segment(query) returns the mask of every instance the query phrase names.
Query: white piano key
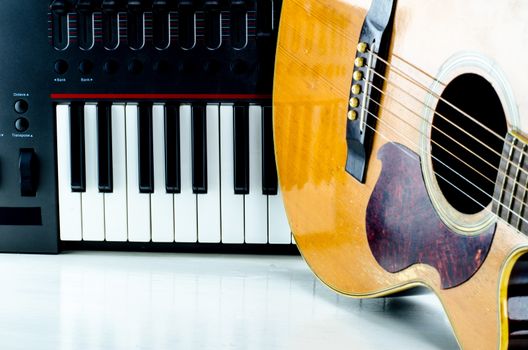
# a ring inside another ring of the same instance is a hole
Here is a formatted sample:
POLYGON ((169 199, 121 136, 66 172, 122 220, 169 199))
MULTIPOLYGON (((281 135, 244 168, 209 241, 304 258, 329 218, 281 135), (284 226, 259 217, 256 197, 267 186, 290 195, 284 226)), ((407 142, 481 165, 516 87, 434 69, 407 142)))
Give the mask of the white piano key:
POLYGON ((262 110, 260 106, 252 105, 249 108, 249 143, 250 181, 249 194, 245 196, 245 243, 268 243, 268 209, 267 196, 263 195, 262 182, 262 110))
POLYGON ((207 132, 207 194, 197 194, 198 221, 198 241, 204 243, 217 243, 221 241, 220 224, 220 167, 219 112, 219 104, 211 104, 206 106, 207 132))
POLYGON ((174 222, 173 218, 174 212, 173 199, 173 195, 166 192, 166 183, 165 170, 166 166, 165 159, 165 114, 164 105, 158 104, 153 106, 153 146, 154 168, 154 192, 151 196, 152 238, 153 242, 174 242, 174 222))
POLYGON ((221 230, 223 243, 244 243, 244 195, 234 195, 234 146, 233 123, 233 105, 220 105, 220 112, 221 172, 221 230))
POLYGON ((112 106, 111 113, 112 141, 112 160, 113 182, 113 193, 104 193, 105 207, 105 235, 107 241, 127 241, 127 180, 126 157, 126 134, 125 105, 116 104, 112 106))
POLYGON ((192 140, 191 135, 191 105, 180 105, 180 150, 181 172, 181 193, 174 195, 174 212, 175 242, 197 242, 197 195, 193 193, 192 186, 192 149, 191 144, 192 140))
POLYGON ((128 174, 127 189, 128 196, 127 200, 128 232, 128 240, 132 242, 147 242, 151 240, 150 211, 150 194, 139 192, 139 159, 138 120, 138 108, 137 104, 126 104, 126 129, 127 163, 127 176, 128 174))
POLYGON ((81 194, 77 193, 71 191, 71 172, 70 165, 71 161, 70 140, 70 105, 56 105, 57 151, 58 184, 59 206, 59 216, 60 238, 65 241, 78 241, 82 240, 81 194))
POLYGON ((105 237, 104 226, 105 228, 104 217, 104 195, 98 191, 98 161, 97 104, 85 104, 84 109, 85 148, 86 180, 86 192, 81 194, 82 204, 83 240, 90 241, 103 241, 105 237))
POLYGON ((288 221, 283 201, 281 192, 279 187, 277 195, 272 195, 268 196, 268 217, 269 239, 269 244, 290 244, 292 240, 291 230, 288 221))

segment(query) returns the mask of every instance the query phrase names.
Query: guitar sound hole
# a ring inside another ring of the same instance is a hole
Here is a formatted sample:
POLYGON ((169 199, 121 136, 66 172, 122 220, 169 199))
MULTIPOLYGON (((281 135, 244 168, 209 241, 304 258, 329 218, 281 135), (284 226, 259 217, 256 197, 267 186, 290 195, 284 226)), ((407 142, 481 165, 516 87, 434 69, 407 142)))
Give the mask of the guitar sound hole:
POLYGON ((491 202, 503 147, 503 139, 507 131, 505 114, 499 98, 491 84, 481 76, 474 74, 465 74, 459 76, 450 82, 442 94, 442 98, 450 104, 443 101, 438 103, 433 120, 433 127, 431 131, 431 148, 433 169, 440 188, 447 201, 457 210, 466 214, 474 214, 480 212, 491 202), (465 112, 478 122, 475 122, 451 106, 455 106, 460 110, 465 112), (501 136, 499 137, 484 128, 486 127, 501 136))

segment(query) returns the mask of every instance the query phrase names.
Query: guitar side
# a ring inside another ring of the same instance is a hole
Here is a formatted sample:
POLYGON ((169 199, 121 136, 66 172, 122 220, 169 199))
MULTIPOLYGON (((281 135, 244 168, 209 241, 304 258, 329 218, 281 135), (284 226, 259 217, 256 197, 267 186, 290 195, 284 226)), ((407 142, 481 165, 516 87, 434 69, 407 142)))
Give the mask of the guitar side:
MULTIPOLYGON (((381 266, 372 251, 367 234, 367 212, 369 203, 385 166, 378 156, 389 139, 415 151, 421 124, 410 116, 402 121, 386 111, 397 111, 402 115, 409 114, 401 106, 387 98, 383 99, 368 167, 365 184, 361 184, 344 170, 347 155, 346 134, 346 120, 354 58, 362 25, 371 1, 284 0, 278 43, 274 97, 274 126, 277 162, 284 201, 296 242, 307 262, 318 277, 333 290, 355 297, 374 297, 386 295, 419 285, 426 285, 437 294, 446 310, 460 345, 468 349, 491 349, 507 345, 508 334, 505 304, 508 276, 517 258, 528 249, 528 239, 502 222, 497 222, 489 249, 475 273, 468 275, 468 279, 448 288, 443 285, 441 275, 434 264, 418 263, 397 272, 389 272, 381 266)), ((528 18, 528 6, 513 1, 503 4, 473 0, 462 3, 454 0, 424 3, 418 0, 399 0, 396 10, 391 50, 433 76, 452 55, 467 50, 482 52, 503 67, 508 80, 517 96, 519 115, 528 115, 528 103, 523 101, 528 73, 522 71, 524 54, 516 42, 526 42, 523 18, 528 18), (493 27, 479 22, 490 20, 508 24, 503 33, 519 33, 517 37, 498 35, 493 27), (479 10, 470 17, 460 16, 475 9, 479 10), (500 36, 500 41, 488 39, 500 36), (507 55, 504 48, 511 49, 507 55)), ((392 85, 385 84, 384 89, 388 94, 397 93, 392 85)), ((397 83, 402 78, 390 72, 389 77, 397 83)), ((520 121, 522 130, 528 122, 527 118, 520 121)))

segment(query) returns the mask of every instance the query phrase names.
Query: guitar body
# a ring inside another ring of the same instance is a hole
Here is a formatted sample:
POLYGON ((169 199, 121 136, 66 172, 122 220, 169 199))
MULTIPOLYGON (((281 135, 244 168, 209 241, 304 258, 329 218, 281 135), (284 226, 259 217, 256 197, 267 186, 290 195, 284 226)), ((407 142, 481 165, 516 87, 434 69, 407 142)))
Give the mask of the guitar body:
POLYGON ((492 85, 503 108, 507 131, 528 132, 528 68, 524 44, 528 42, 528 3, 517 1, 446 0, 442 1, 398 0, 394 14, 388 62, 406 74, 397 74, 395 69, 387 69, 370 153, 364 182, 359 181, 344 170, 347 159, 347 117, 356 52, 362 26, 371 4, 370 0, 284 0, 278 42, 274 96, 274 128, 277 161, 282 193, 295 240, 304 258, 319 279, 336 291, 354 297, 380 297, 420 285, 428 286, 441 300, 459 343, 465 349, 483 349, 508 348, 507 290, 510 273, 518 258, 528 250, 528 237, 503 220, 493 219, 491 200, 485 210, 467 213, 447 204, 440 185, 435 184, 435 168, 427 141, 431 136, 431 122, 438 99, 431 98, 431 90, 441 95, 450 83, 463 74, 476 74, 492 85), (440 77, 440 85, 431 77, 440 77), (429 89, 418 88, 416 82, 429 89))

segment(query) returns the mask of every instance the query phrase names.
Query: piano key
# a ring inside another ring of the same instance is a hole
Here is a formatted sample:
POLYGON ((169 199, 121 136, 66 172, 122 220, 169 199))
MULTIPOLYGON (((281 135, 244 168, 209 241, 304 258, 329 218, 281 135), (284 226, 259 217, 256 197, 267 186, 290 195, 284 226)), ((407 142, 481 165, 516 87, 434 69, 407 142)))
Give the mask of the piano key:
POLYGON ((193 174, 193 191, 197 194, 206 194, 208 189, 207 148, 207 129, 206 108, 201 105, 192 105, 192 152, 193 160, 192 164, 193 174))
POLYGON ((167 104, 165 107, 165 151, 166 175, 165 173, 166 184, 165 184, 167 193, 181 193, 181 172, 180 149, 180 107, 176 104, 167 104))
POLYGON ((86 192, 81 195, 82 205, 83 241, 103 241, 105 237, 104 226, 104 199, 103 194, 99 192, 98 183, 98 150, 97 133, 98 129, 97 112, 97 105, 89 103, 84 106, 85 151, 86 163, 86 192))
POLYGON ((66 241, 80 241, 82 238, 81 201, 81 194, 72 192, 71 187, 71 169, 70 164, 71 160, 70 129, 70 105, 56 105, 56 122, 57 144, 57 159, 58 181, 59 219, 60 239, 66 241))
POLYGON ((290 244, 292 241, 292 236, 291 231, 287 217, 281 192, 278 190, 276 194, 268 196, 268 217, 269 239, 269 244, 290 244))
POLYGON ((153 0, 153 43, 155 48, 159 50, 163 50, 167 49, 170 45, 170 17, 169 8, 167 0, 153 0))
POLYGON ((139 191, 142 193, 154 193, 153 165, 153 138, 152 129, 153 125, 152 116, 152 104, 143 103, 138 106, 138 139, 139 141, 138 145, 139 149, 139 191))
POLYGON ((247 46, 248 40, 247 12, 246 3, 244 0, 233 0, 231 3, 231 25, 230 34, 231 46, 236 49, 242 49, 247 46))
POLYGON ((174 207, 175 239, 176 242, 197 242, 197 195, 193 193, 192 184, 192 155, 192 110, 191 105, 180 105, 180 137, 181 165, 181 192, 174 195, 174 207))
POLYGON ((150 193, 140 193, 139 188, 139 158, 138 111, 139 108, 137 104, 130 103, 126 105, 126 140, 127 172, 127 194, 128 240, 134 242, 145 242, 150 241, 151 237, 150 232, 150 193))
POLYGON ((204 5, 205 19, 205 35, 206 47, 211 50, 218 49, 221 45, 222 41, 221 18, 220 4, 218 0, 206 0, 204 5))
POLYGON ((111 106, 111 136, 113 188, 113 192, 104 194, 105 222, 105 236, 107 241, 127 241, 127 190, 126 137, 125 104, 115 104, 111 106))
POLYGON ((86 187, 85 184, 85 156, 84 147, 85 143, 84 138, 84 103, 78 103, 76 102, 71 104, 70 111, 70 135, 71 161, 69 162, 71 165, 71 189, 75 192, 84 192, 86 187))
POLYGON ((278 184, 276 164, 274 148, 273 131, 272 108, 268 106, 263 107, 262 126, 262 143, 263 171, 262 175, 263 187, 263 194, 268 195, 276 195, 278 190, 278 184))
POLYGON ((234 194, 249 194, 249 128, 248 106, 234 105, 233 126, 233 139, 234 145, 233 149, 234 167, 234 194))
POLYGON ((102 6, 103 14, 102 22, 103 40, 103 44, 105 49, 110 50, 115 50, 119 46, 120 42, 120 33, 119 8, 119 2, 115 0, 103 0, 102 6))
POLYGON ((209 104, 206 108, 206 132, 207 142, 203 145, 207 147, 206 165, 207 173, 206 182, 207 180, 207 193, 197 195, 198 223, 198 241, 205 243, 217 243, 221 241, 220 222, 220 162, 219 117, 219 104, 209 104))
POLYGON ((244 243, 244 196, 235 194, 235 188, 233 179, 235 175, 235 167, 234 154, 235 150, 234 137, 234 111, 232 105, 220 105, 220 121, 221 179, 221 223, 222 243, 244 243))
POLYGON ((257 33, 261 34, 271 34, 274 26, 274 0, 257 0, 257 33))
POLYGON ((262 108, 259 106, 251 105, 249 108, 249 141, 250 163, 250 182, 249 194, 245 196, 245 243, 268 243, 268 220, 267 216, 268 210, 267 196, 263 195, 262 180, 262 108))
POLYGON ((152 242, 174 242, 174 232, 173 219, 174 211, 173 194, 167 192, 165 186, 166 179, 165 176, 165 161, 166 157, 165 150, 165 137, 163 137, 165 133, 165 105, 157 104, 153 106, 152 115, 153 135, 155 135, 153 144, 154 156, 154 192, 151 196, 151 202, 152 242))
POLYGON ((110 103, 104 102, 97 105, 97 133, 98 155, 98 187, 100 192, 105 192, 107 193, 112 192, 113 188, 112 180, 112 121, 111 117, 112 107, 110 103))
POLYGON ((133 50, 139 50, 143 48, 145 44, 145 22, 144 15, 143 11, 141 7, 141 1, 135 0, 128 0, 127 27, 127 38, 129 47, 133 50))
POLYGON ((194 5, 192 0, 179 0, 178 12, 179 16, 178 22, 179 26, 178 30, 179 34, 179 39, 180 47, 185 50, 189 50, 193 48, 196 44, 196 15, 194 9, 194 5))

